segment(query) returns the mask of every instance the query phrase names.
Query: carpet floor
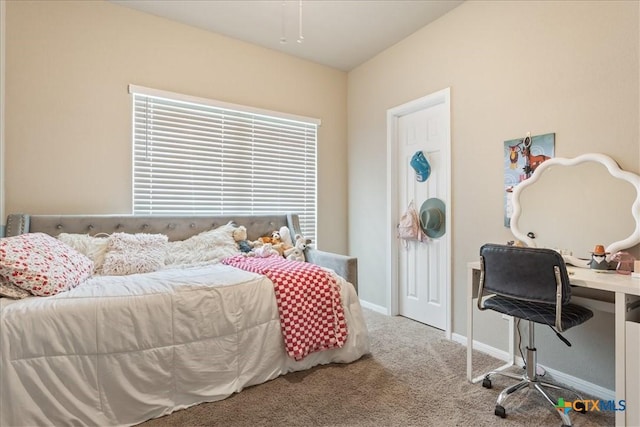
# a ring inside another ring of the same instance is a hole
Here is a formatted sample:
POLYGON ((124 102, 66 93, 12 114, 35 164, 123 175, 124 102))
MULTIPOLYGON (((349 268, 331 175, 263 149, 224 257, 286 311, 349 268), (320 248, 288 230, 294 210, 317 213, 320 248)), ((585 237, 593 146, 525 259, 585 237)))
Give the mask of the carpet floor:
MULTIPOLYGON (((222 426, 226 427, 263 426, 472 426, 531 426, 561 426, 561 420, 555 409, 536 392, 525 389, 515 393, 506 402, 507 417, 502 419, 494 415, 495 400, 502 389, 514 383, 511 379, 499 377, 494 380, 492 389, 485 389, 479 384, 471 384, 466 379, 466 347, 445 339, 443 332, 402 317, 391 317, 363 309, 371 340, 371 354, 347 365, 335 364, 316 367, 307 371, 288 374, 263 384, 251 387, 222 401, 201 404, 139 425, 145 427, 188 426, 222 426)), ((574 426, 614 426, 613 412, 588 412, 584 414, 569 412, 574 426)), ((478 351, 474 356, 474 371, 479 373, 503 363, 478 351)), ((573 396, 558 396, 569 400, 575 400, 573 396)), ((515 373, 522 370, 514 366, 515 373)))

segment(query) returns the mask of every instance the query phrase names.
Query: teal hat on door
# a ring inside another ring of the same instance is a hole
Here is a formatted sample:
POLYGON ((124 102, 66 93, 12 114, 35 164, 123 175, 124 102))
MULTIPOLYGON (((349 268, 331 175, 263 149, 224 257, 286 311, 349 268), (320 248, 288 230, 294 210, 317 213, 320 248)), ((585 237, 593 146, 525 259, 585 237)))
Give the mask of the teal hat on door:
POLYGON ((446 228, 445 226, 446 222, 446 210, 444 202, 437 198, 431 198, 424 201, 420 209, 419 215, 420 225, 426 235, 431 238, 438 238, 444 235, 446 228))
POLYGON ((427 159, 422 151, 415 152, 410 161, 410 165, 415 171, 416 175, 416 179, 418 182, 422 182, 426 181, 429 177, 431 173, 431 167, 427 159))

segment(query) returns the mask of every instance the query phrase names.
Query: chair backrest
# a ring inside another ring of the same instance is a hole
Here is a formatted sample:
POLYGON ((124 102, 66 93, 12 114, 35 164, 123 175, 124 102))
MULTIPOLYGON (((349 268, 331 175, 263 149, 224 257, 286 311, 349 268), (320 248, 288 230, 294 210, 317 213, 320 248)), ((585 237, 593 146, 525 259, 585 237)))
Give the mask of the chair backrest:
POLYGON ((562 293, 561 300, 562 305, 568 304, 571 298, 571 292, 570 283, 565 263, 561 255, 554 250, 549 249, 520 247, 492 244, 484 244, 480 250, 483 277, 481 281, 481 293, 493 293, 507 297, 529 301, 553 304, 557 303, 557 290, 560 286, 562 293), (562 283, 558 287, 558 278, 562 283))

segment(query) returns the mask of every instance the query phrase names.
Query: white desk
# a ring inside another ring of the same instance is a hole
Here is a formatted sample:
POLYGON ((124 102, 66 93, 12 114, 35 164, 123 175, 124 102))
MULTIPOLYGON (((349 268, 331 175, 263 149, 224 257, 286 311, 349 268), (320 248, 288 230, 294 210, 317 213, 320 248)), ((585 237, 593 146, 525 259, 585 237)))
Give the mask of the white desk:
MULTIPOLYGON (((640 308, 638 304, 640 300, 640 279, 614 273, 600 273, 587 269, 568 267, 571 284, 575 286, 576 294, 580 294, 581 288, 604 291, 605 301, 600 300, 580 299, 579 303, 594 309, 614 312, 615 320, 615 400, 627 400, 627 412, 616 411, 616 426, 640 424, 639 408, 632 406, 638 406, 638 381, 626 383, 627 372, 626 349, 627 333, 637 344, 635 333, 638 329, 636 324, 640 322, 640 308), (626 399, 627 393, 632 396, 635 402, 626 399), (634 324, 627 328, 627 322, 634 324), (633 421, 628 421, 631 416, 633 421)), ((473 316, 480 275, 480 262, 469 262, 468 267, 467 282, 468 286, 467 299, 467 379, 474 383, 482 380, 484 374, 474 378, 472 370, 473 328, 473 316)), ((496 370, 504 369, 515 364, 514 319, 509 317, 509 362, 496 370)))

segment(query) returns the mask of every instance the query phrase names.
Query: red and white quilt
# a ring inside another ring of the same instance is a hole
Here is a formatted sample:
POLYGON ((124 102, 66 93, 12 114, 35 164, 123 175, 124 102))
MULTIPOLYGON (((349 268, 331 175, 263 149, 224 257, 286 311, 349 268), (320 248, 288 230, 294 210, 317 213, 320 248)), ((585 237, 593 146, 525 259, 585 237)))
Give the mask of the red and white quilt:
POLYGON ((281 326, 287 353, 296 360, 300 360, 310 353, 323 350, 342 347, 346 341, 348 333, 340 293, 340 289, 332 275, 320 267, 311 263, 288 260, 277 256, 263 258, 239 255, 224 259, 221 263, 248 271, 264 275, 273 281, 281 326))

